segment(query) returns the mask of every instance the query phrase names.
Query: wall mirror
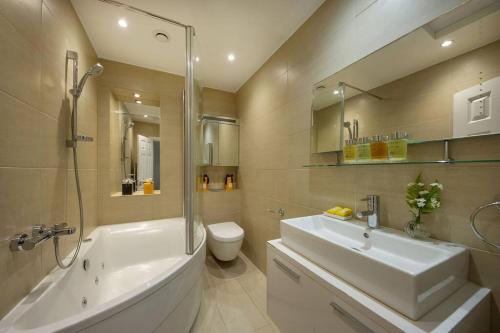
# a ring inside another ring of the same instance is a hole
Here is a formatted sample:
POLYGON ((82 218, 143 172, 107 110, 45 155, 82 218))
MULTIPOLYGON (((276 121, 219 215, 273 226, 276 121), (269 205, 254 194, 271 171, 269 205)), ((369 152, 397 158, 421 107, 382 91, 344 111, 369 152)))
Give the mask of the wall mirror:
POLYGON ((160 176, 160 108, 159 97, 145 93, 132 92, 113 88, 110 99, 110 174, 111 196, 122 195, 159 194, 161 181, 160 176))
POLYGON ((346 139, 370 137, 377 135, 390 135, 397 131, 408 134, 409 143, 433 140, 444 140, 484 135, 500 134, 500 5, 496 2, 482 2, 482 6, 471 4, 442 16, 323 80, 313 86, 311 147, 314 154, 341 150, 346 139))

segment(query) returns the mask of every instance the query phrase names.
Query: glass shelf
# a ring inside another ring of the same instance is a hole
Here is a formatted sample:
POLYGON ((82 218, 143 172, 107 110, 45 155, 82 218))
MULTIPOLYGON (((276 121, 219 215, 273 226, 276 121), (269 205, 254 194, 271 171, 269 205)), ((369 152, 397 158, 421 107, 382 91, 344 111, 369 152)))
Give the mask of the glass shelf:
MULTIPOLYGON (((479 135, 475 136, 463 137, 450 138, 436 139, 426 139, 422 140, 420 139, 408 139, 407 141, 408 145, 413 145, 426 144, 435 143, 454 142, 466 140, 480 139, 485 138, 492 137, 496 137, 500 136, 500 133, 492 133, 494 134, 479 135)), ((344 151, 341 149, 337 150, 335 150, 323 152, 324 153, 341 153, 344 151)))
POLYGON ((402 161, 383 161, 361 162, 343 163, 343 162, 335 164, 313 164, 303 165, 303 167, 308 168, 314 168, 337 167, 362 166, 375 165, 404 165, 427 164, 442 164, 446 165, 457 164, 470 164, 479 163, 483 164, 488 163, 500 163, 500 159, 490 159, 488 160, 441 160, 425 161, 427 160, 413 161, 408 160, 402 161))

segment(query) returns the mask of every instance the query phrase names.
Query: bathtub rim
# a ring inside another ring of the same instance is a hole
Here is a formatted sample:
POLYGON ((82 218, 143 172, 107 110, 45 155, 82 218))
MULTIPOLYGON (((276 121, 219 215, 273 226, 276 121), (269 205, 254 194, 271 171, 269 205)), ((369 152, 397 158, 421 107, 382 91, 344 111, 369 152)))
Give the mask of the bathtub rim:
MULTIPOLYGON (((169 267, 167 271, 162 272, 146 283, 138 286, 117 297, 96 306, 86 311, 75 314, 61 320, 50 323, 42 326, 25 328, 15 324, 21 319, 23 315, 33 307, 35 303, 24 304, 27 299, 41 289, 41 293, 37 299, 42 297, 52 289, 56 287, 61 280, 74 268, 63 270, 57 266, 51 271, 10 311, 0 321, 0 333, 20 332, 25 333, 52 332, 57 332, 61 330, 71 329, 78 331, 94 325, 113 315, 118 313, 148 297, 163 287, 183 273, 188 267, 190 262, 194 262, 196 257, 203 253, 203 249, 206 245, 206 233, 205 228, 200 228, 202 231, 202 239, 196 251, 191 255, 183 254, 183 259, 174 265, 169 267), (48 287, 44 287, 47 283, 49 283, 48 287)), ((92 238, 94 242, 82 244, 82 249, 74 265, 79 265, 82 259, 87 253, 104 229, 126 227, 132 228, 142 224, 168 223, 173 222, 185 224, 185 219, 181 217, 170 218, 126 223, 105 225, 98 226, 89 234, 87 238, 92 238)), ((73 255, 74 249, 68 256, 73 255)))

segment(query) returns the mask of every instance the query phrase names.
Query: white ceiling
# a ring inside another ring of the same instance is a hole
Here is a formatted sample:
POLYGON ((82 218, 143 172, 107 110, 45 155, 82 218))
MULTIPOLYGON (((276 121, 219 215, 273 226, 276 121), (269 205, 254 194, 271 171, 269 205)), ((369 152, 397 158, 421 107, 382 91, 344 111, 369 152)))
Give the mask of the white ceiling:
POLYGON ((123 102, 124 106, 128 112, 128 113, 134 121, 139 121, 159 124, 160 120, 160 108, 156 106, 147 105, 127 102, 123 102), (144 117, 146 114, 148 117, 144 117))
MULTIPOLYGON (((194 26, 196 30, 201 80, 205 86, 230 91, 237 91, 265 62, 312 14, 325 0, 132 0, 122 0, 124 3, 194 26), (237 59, 233 62, 229 62, 226 56, 233 52, 237 59)), ((184 52, 185 38, 183 29, 163 22, 94 0, 72 0, 73 5, 99 57, 112 60, 181 75, 185 74, 185 61, 184 52), (171 39, 166 43, 160 43, 153 38, 154 30, 165 30, 171 39), (127 20, 129 26, 124 29, 117 26, 117 21, 123 18, 127 20)))

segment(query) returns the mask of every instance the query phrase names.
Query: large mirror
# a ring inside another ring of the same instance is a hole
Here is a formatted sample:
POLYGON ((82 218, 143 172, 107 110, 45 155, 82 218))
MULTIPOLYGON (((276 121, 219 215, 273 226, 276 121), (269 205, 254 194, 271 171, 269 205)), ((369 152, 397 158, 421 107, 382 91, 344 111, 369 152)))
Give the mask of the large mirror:
POLYGON ((460 10, 451 12, 429 23, 314 85, 314 97, 312 105, 312 152, 318 153, 341 150, 346 139, 370 137, 379 135, 388 136, 396 132, 405 133, 410 140, 421 141, 459 138, 500 133, 500 5, 496 2, 482 6, 462 6, 460 10))
POLYGON ((114 90, 111 95, 110 120, 110 171, 111 195, 126 195, 159 194, 160 184, 160 111, 159 98, 142 93, 114 90))

